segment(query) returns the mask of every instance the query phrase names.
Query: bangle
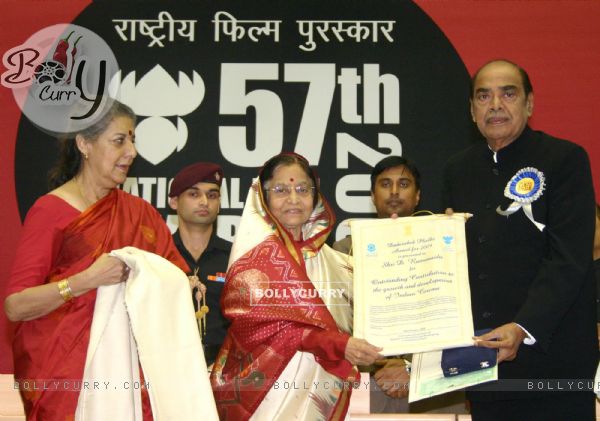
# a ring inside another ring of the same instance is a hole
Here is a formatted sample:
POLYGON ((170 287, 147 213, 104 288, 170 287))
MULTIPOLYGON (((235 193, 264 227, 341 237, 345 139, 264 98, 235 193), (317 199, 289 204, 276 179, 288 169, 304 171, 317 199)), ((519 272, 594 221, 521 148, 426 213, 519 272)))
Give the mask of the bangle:
POLYGON ((61 296, 65 302, 69 301, 74 298, 74 296, 70 286, 68 278, 62 280, 57 283, 58 287, 58 290, 61 296))

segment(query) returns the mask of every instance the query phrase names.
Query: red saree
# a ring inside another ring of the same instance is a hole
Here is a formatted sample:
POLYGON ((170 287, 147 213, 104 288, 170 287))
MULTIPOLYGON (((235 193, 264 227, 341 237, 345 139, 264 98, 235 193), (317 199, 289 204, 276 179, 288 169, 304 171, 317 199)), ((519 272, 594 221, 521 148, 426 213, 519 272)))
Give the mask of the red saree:
MULTIPOLYGON (((169 231, 157 211, 146 201, 116 189, 111 193, 77 216, 63 229, 48 227, 53 237, 50 241, 56 250, 46 250, 47 256, 37 258, 33 255, 23 257, 20 253, 31 253, 31 244, 21 244, 8 292, 18 292, 25 284, 55 282, 77 273, 91 265, 102 253, 128 246, 132 246, 161 255, 176 264, 185 271, 187 266, 173 245, 169 231), (24 279, 14 274, 24 272, 16 266, 23 264, 38 267, 42 261, 51 262, 45 279, 24 279)), ((96 296, 95 290, 71 300, 47 315, 34 320, 17 323, 13 345, 15 380, 19 385, 28 420, 73 420, 75 412, 84 368, 96 296)), ((40 225, 40 218, 46 218, 50 226, 56 218, 51 215, 48 206, 36 209, 37 202, 30 212, 34 216, 24 224, 24 243, 31 242, 35 235, 31 231, 40 225)), ((40 200, 45 203, 62 199, 46 197, 40 200)))
POLYGON ((333 214, 326 203, 321 199, 303 229, 304 241, 295 243, 289 234, 269 213, 264 203, 259 183, 255 181, 248 197, 238 232, 233 246, 221 304, 224 315, 232 321, 224 344, 216 360, 211 377, 211 381, 220 418, 227 420, 246 420, 255 415, 257 419, 285 419, 292 411, 298 419, 343 419, 349 402, 350 390, 341 386, 343 382, 356 376, 354 368, 344 357, 346 344, 350 336, 341 329, 348 331, 351 324, 351 310, 348 294, 332 307, 330 302, 325 303, 319 291, 329 291, 330 285, 324 278, 331 278, 336 281, 349 274, 349 269, 336 253, 323 244, 334 222, 333 214), (288 375, 281 375, 294 364, 299 364, 291 369, 294 386, 308 387, 306 394, 266 397, 281 386, 288 375), (331 390, 312 390, 316 379, 332 379, 331 390), (304 368, 308 365, 316 366, 325 376, 304 368), (331 311, 346 313, 341 319, 333 316, 331 311))

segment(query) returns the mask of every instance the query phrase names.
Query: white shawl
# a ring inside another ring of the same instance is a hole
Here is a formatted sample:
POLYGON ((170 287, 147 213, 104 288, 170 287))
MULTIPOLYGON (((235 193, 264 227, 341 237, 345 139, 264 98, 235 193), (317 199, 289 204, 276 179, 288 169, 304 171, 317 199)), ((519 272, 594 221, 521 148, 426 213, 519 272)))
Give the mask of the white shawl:
POLYGON ((110 253, 124 262, 131 269, 127 282, 98 288, 82 385, 76 413, 76 421, 142 421, 138 355, 143 370, 155 421, 219 420, 209 380, 190 293, 188 278, 179 268, 160 256, 130 246, 110 253))

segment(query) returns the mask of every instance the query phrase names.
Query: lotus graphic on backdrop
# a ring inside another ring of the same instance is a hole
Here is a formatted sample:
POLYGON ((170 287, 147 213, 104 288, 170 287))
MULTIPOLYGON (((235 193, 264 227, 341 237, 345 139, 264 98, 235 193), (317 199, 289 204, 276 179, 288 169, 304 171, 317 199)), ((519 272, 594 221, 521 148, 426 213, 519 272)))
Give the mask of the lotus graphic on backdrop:
POLYGON ((181 117, 189 114, 199 107, 204 98, 205 90, 205 85, 200 75, 193 70, 192 81, 184 72, 179 71, 178 84, 163 67, 157 64, 153 69, 140 78, 136 85, 136 71, 131 71, 121 82, 121 70, 111 80, 109 89, 110 95, 131 107, 137 115, 147 117, 136 126, 136 147, 139 155, 155 166, 163 161, 175 151, 181 151, 186 144, 188 135, 187 125, 181 117), (177 127, 166 117, 177 116, 177 127))

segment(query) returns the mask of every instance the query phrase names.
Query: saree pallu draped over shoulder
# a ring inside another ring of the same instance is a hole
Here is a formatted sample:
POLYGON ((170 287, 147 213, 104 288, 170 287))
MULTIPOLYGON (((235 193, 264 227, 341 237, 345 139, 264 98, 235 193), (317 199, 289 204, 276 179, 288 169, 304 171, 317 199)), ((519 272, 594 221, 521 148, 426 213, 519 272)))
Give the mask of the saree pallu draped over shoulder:
POLYGON ((293 241, 290 235, 269 212, 265 205, 259 183, 255 180, 249 194, 232 250, 221 306, 224 315, 232 321, 224 344, 216 360, 211 377, 211 381, 221 419, 231 420, 264 419, 282 419, 332 420, 345 418, 351 391, 347 381, 355 378, 357 371, 345 358, 345 347, 350 335, 352 323, 351 298, 352 276, 347 257, 331 249, 324 243, 334 222, 333 215, 326 202, 321 198, 303 228, 303 241, 293 241))
MULTIPOLYGON (((80 391, 83 386, 82 380, 96 297, 96 289, 65 303, 51 313, 37 319, 18 323, 15 332, 13 347, 16 382, 19 386, 28 420, 73 420, 80 391)), ((186 271, 187 266, 174 247, 168 229, 155 209, 143 200, 116 189, 75 218, 63 231, 63 240, 57 257, 45 282, 56 282, 80 272, 90 266, 101 254, 127 246, 132 246, 161 255, 186 271)))

